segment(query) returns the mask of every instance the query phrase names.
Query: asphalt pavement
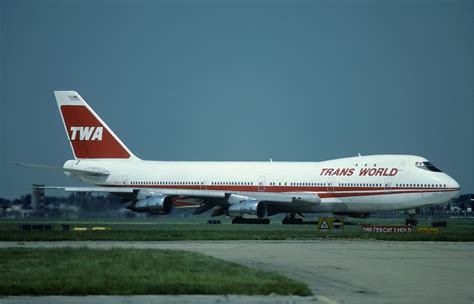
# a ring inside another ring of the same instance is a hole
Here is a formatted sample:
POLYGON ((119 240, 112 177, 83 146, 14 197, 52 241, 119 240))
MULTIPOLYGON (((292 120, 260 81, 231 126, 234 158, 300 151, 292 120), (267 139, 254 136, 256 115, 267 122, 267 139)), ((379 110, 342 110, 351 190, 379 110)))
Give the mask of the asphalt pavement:
POLYGON ((434 242, 403 242, 360 240, 313 240, 311 241, 187 241, 153 242, 87 241, 43 242, 0 242, 0 248, 11 247, 56 247, 127 248, 175 249, 194 251, 264 270, 276 271, 306 283, 314 293, 314 297, 287 297, 269 296, 257 297, 235 296, 143 296, 129 297, 103 296, 99 299, 92 296, 86 297, 16 297, 0 298, 0 303, 78 303, 92 303, 96 301, 103 303, 151 303, 156 301, 174 303, 244 303, 248 302, 271 303, 373 303, 474 303, 474 290, 471 283, 474 278, 474 243, 434 242))

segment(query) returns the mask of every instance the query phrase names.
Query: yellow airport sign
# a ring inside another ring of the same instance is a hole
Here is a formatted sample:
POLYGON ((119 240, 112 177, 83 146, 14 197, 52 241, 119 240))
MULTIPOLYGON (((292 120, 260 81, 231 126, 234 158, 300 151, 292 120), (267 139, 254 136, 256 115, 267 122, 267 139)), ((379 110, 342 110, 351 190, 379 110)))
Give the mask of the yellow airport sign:
POLYGON ((102 231, 111 230, 111 228, 109 227, 93 227, 89 229, 86 227, 75 227, 74 226, 73 231, 89 231, 87 230, 94 231, 102 231))
POLYGON ((73 231, 86 231, 89 230, 85 227, 75 227, 74 226, 73 231))
POLYGON ((439 232, 439 228, 433 227, 419 227, 418 230, 419 233, 430 234, 438 234, 439 232))
POLYGON ((102 231, 111 230, 110 227, 92 227, 92 231, 102 231))

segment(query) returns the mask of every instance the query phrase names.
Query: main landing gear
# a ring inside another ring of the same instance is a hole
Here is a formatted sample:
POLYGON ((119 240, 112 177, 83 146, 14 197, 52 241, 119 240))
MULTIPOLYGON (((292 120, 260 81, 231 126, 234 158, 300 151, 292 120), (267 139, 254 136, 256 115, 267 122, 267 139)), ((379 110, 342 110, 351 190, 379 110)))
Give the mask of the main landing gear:
POLYGON ((408 217, 409 218, 406 218, 405 224, 408 226, 416 226, 418 223, 417 214, 417 210, 413 209, 407 211, 408 217))
POLYGON ((268 218, 260 219, 248 219, 241 217, 236 217, 232 220, 232 224, 270 224, 270 220, 268 218))
POLYGON ((284 219, 283 217, 282 224, 284 225, 289 224, 293 224, 300 225, 304 223, 302 218, 296 218, 296 214, 294 213, 288 213, 285 217, 284 219))

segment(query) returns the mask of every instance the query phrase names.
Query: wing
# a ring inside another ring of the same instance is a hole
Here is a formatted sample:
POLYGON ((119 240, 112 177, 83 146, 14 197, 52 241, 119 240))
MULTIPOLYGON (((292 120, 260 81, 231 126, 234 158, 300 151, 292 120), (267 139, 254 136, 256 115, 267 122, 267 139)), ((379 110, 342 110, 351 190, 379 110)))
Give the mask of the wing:
POLYGON ((208 190, 166 189, 168 188, 144 188, 122 187, 71 187, 45 186, 46 189, 62 189, 68 192, 84 192, 129 193, 137 192, 141 190, 148 191, 153 194, 158 194, 167 195, 175 197, 180 197, 210 199, 220 198, 221 199, 225 199, 229 204, 236 204, 238 199, 249 198, 261 201, 284 203, 293 203, 302 205, 309 204, 319 204, 321 200, 317 193, 311 192, 285 192, 279 193, 257 192, 241 192, 237 191, 233 192, 208 190))
POLYGON ((288 212, 293 208, 299 208, 312 207, 321 203, 321 200, 317 193, 311 192, 287 192, 279 193, 257 192, 240 192, 205 190, 170 189, 164 188, 147 188, 117 187, 112 186, 108 187, 43 187, 49 189, 62 189, 69 192, 89 192, 110 193, 125 197, 135 201, 144 197, 159 196, 170 196, 174 201, 177 208, 197 208, 193 214, 199 214, 207 211, 216 206, 226 207, 230 205, 237 205, 247 201, 265 202, 270 213, 288 212))

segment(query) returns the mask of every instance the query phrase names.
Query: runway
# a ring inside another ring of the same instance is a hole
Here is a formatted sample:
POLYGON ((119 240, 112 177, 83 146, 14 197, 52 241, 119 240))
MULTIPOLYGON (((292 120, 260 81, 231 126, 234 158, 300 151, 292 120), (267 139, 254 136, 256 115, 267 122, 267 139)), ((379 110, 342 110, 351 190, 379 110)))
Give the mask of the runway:
MULTIPOLYGON (((183 241, 161 242, 74 241, 58 242, 30 242, 26 243, 0 242, 0 248, 16 246, 21 247, 58 247, 125 248, 175 249, 194 251, 265 270, 276 271, 306 283, 314 293, 315 298, 289 300, 290 302, 313 301, 317 299, 317 303, 365 303, 369 302, 386 303, 472 303, 474 299, 472 284, 474 269, 474 243, 432 242, 404 242, 337 240, 318 240, 314 241, 183 241)), ((256 302, 265 302, 265 297, 261 297, 262 301, 256 302)), ((288 302, 281 297, 282 303, 288 302)), ((215 301, 210 297, 209 302, 215 301)))

